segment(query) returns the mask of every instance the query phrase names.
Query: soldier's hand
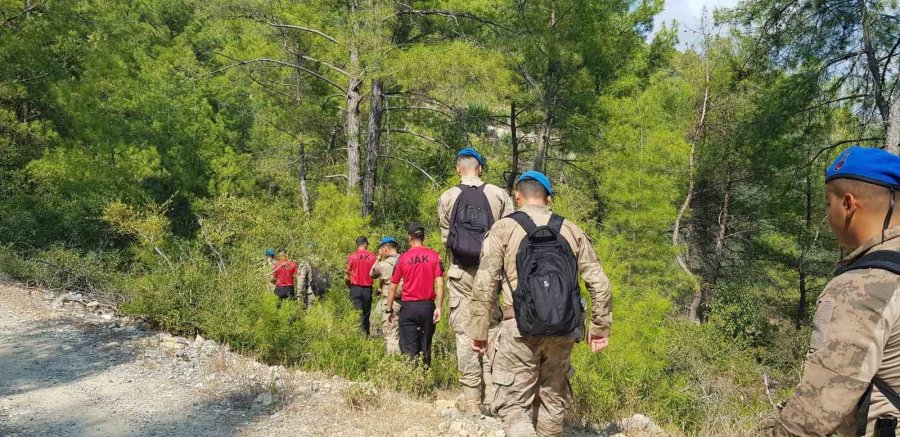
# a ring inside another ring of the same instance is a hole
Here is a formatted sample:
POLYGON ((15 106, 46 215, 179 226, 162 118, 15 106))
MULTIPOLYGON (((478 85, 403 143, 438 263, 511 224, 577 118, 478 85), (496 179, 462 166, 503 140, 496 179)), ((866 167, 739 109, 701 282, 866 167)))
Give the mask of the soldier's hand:
POLYGON ((589 342, 592 353, 597 353, 605 349, 608 345, 608 337, 604 337, 592 335, 591 334, 589 342))
POLYGON ((394 318, 394 314, 392 311, 391 313, 387 313, 387 319, 388 323, 393 323, 394 318))
POLYGON ((471 339, 471 346, 472 350, 480 354, 486 353, 487 349, 487 340, 481 340, 471 339))
POLYGON ((433 323, 437 324, 441 319, 441 308, 436 308, 433 314, 433 323))

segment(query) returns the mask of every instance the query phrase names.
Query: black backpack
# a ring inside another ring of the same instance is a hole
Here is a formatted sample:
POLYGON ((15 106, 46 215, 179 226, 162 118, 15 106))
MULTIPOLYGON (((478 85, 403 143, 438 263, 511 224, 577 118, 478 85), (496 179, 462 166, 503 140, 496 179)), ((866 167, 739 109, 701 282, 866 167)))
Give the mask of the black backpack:
POLYGON ((462 190, 452 208, 450 220, 450 228, 446 246, 452 253, 454 262, 461 266, 471 267, 478 266, 480 262, 480 256, 484 240, 487 232, 493 224, 494 220, 488 200, 484 192, 486 184, 476 187, 461 184, 457 186, 462 190))
MULTIPOLYGON (((867 254, 850 264, 839 269, 834 274, 838 276, 849 271, 864 269, 881 269, 900 275, 900 251, 882 250, 867 254)), ((881 377, 875 376, 857 405, 856 415, 857 429, 857 436, 866 436, 866 431, 873 387, 877 387, 880 391, 894 407, 900 410, 900 397, 881 377)), ((878 419, 876 423, 875 436, 893 436, 896 425, 896 421, 892 419, 878 419)))
MULTIPOLYGON (((528 234, 521 242, 516 260, 516 266, 518 274, 518 286, 513 292, 513 306, 518 329, 523 336, 532 337, 549 337, 570 335, 580 326, 582 309, 576 256, 568 242, 561 233, 564 218, 553 214, 547 226, 536 226, 534 222, 526 213, 520 211, 510 215, 528 234)), ((506 282, 511 286, 505 271, 506 282)))
POLYGON ((331 288, 331 277, 325 272, 317 268, 310 268, 310 283, 314 295, 318 297, 323 295, 331 288))

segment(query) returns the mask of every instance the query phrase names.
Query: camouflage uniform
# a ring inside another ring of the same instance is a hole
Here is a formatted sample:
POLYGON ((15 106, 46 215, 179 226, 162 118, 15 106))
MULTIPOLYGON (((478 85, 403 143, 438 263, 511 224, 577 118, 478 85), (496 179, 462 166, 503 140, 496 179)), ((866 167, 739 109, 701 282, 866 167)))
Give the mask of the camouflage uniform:
MULTIPOLYGON (((447 274, 447 285, 449 297, 450 313, 449 322, 456 335, 456 346, 458 370, 461 374, 459 381, 463 388, 463 401, 469 405, 478 406, 491 395, 492 387, 490 379, 490 362, 482 359, 471 348, 471 341, 466 331, 468 326, 469 301, 477 267, 463 267, 456 264, 449 253, 450 265, 447 274)), ((513 201, 504 189, 488 183, 483 191, 491 208, 491 213, 495 221, 514 212, 513 201)), ((451 214, 455 203, 462 191, 459 187, 453 187, 442 194, 438 202, 438 215, 442 238, 445 245, 449 236, 451 214)), ((485 183, 478 177, 462 177, 461 183, 470 186, 479 186, 485 183)), ((500 317, 498 308, 491 326, 491 339, 497 334, 500 317)))
POLYGON ((267 287, 267 291, 273 293, 275 289, 275 284, 273 280, 274 264, 275 266, 276 260, 274 259, 267 259, 262 262, 260 269, 266 280, 267 287))
MULTIPOLYGON (((488 339, 488 332, 492 319, 490 315, 496 305, 497 287, 502 287, 504 320, 501 324, 498 338, 494 341, 492 371, 496 392, 491 404, 491 410, 502 418, 509 436, 562 436, 564 416, 572 401, 569 379, 574 372, 570 364, 570 355, 577 336, 533 338, 523 337, 518 331, 512 307, 512 291, 506 281, 501 279, 501 271, 505 271, 512 287, 517 287, 516 255, 527 232, 511 218, 503 218, 492 227, 484 245, 481 264, 476 277, 470 307, 470 337, 479 340, 488 339)), ((561 233, 573 249, 577 258, 579 272, 591 296, 592 302, 590 334, 605 337, 609 335, 611 322, 611 298, 609 281, 601 266, 597 255, 589 237, 573 223, 567 220, 563 224, 561 233)), ((551 209, 547 206, 526 206, 520 210, 527 213, 538 226, 547 225, 551 216, 551 209)))
POLYGON ((311 265, 307 262, 304 261, 299 263, 297 281, 297 291, 299 299, 303 301, 305 307, 307 307, 314 302, 315 298, 312 288, 311 271, 311 265))
MULTIPOLYGON (((900 388, 900 310, 900 282, 897 275, 883 270, 870 269, 850 271, 834 278, 818 297, 810 348, 806 358, 802 380, 782 411, 774 430, 775 436, 819 436, 837 432, 844 435, 855 435, 856 427, 854 414, 858 402, 876 374, 896 390, 900 388)), ((845 265, 870 252, 880 250, 900 250, 900 226, 887 230, 883 244, 881 234, 856 249, 840 263, 845 265)), ((900 417, 900 414, 878 390, 873 389, 866 434, 871 436, 876 418, 885 416, 900 417)))
POLYGON ((402 286, 402 282, 398 286, 393 304, 393 314, 395 314, 393 322, 389 322, 385 312, 386 299, 390 288, 392 275, 398 259, 398 255, 393 255, 385 258, 374 265, 371 271, 370 276, 374 279, 380 279, 381 285, 377 295, 381 296, 376 306, 376 312, 380 318, 382 325, 382 334, 384 337, 386 345, 386 350, 388 354, 400 354, 399 341, 399 317, 395 317, 400 311, 401 306, 400 301, 402 286))

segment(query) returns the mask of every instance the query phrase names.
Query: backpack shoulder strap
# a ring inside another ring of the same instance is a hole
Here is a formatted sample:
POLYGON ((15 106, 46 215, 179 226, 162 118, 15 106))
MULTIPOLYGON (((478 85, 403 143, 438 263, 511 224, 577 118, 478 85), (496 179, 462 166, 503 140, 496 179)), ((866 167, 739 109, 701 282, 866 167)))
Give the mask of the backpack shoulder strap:
POLYGON ((900 251, 886 250, 881 250, 866 254, 852 263, 839 269, 835 272, 835 276, 845 273, 849 271, 865 269, 878 269, 885 270, 900 275, 900 251))
POLYGON ((855 416, 857 427, 856 436, 865 436, 867 431, 868 418, 871 402, 871 395, 873 388, 877 388, 880 393, 891 403, 894 408, 900 410, 900 397, 883 379, 876 375, 867 388, 857 405, 855 416))
POLYGON ((520 211, 516 211, 508 216, 514 220, 525 230, 528 235, 531 235, 537 228, 534 222, 529 215, 524 212, 520 211))
POLYGON ((552 214, 549 222, 548 227, 559 233, 561 232, 562 226, 565 219, 562 217, 555 214, 552 214))

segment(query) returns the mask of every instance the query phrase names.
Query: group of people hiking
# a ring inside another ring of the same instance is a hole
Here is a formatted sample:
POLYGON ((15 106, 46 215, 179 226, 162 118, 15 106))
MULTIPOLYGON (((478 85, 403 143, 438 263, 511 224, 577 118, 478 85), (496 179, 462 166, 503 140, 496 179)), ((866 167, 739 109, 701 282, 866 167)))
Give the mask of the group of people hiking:
MULTIPOLYGON (((456 405, 466 414, 492 414, 500 417, 509 436, 557 436, 563 434, 563 421, 573 400, 569 382, 574 373, 570 360, 574 344, 585 339, 592 353, 607 348, 612 320, 610 284, 589 237, 575 224, 552 212, 553 185, 544 174, 527 170, 516 179, 513 199, 504 189, 481 181, 485 159, 471 147, 458 152, 455 166, 461 182, 443 193, 438 202, 437 213, 442 240, 447 250, 447 270, 439 253, 425 245, 426 227, 414 221, 407 228, 408 250, 400 254, 398 240, 387 236, 378 243, 377 255, 368 251, 368 239, 357 238, 357 250, 348 256, 345 275, 353 304, 360 312, 360 330, 369 335, 373 292, 381 296, 377 306, 388 353, 401 353, 430 365, 432 339, 442 315, 445 279, 450 311, 449 324, 456 337, 457 364, 463 393, 456 405), (582 279, 591 301, 589 319, 578 280, 582 279)), ((900 158, 882 150, 853 147, 841 153, 826 171, 828 219, 840 245, 852 249, 818 299, 812 336, 802 378, 792 397, 783 404, 772 432, 776 436, 844 434, 894 436, 900 414, 900 397, 893 387, 900 387, 900 242, 900 219, 893 214, 900 185, 900 158)), ((302 278, 305 270, 281 254, 272 273, 278 297, 295 295, 290 278, 302 278)))
POLYGON ((481 181, 485 160, 475 149, 465 148, 456 155, 456 169, 461 182, 443 193, 438 202, 437 215, 443 243, 447 250, 447 269, 439 253, 426 245, 426 226, 414 221, 407 226, 408 250, 400 254, 398 240, 387 236, 377 244, 378 255, 369 252, 366 237, 357 238, 357 250, 348 256, 345 274, 352 302, 360 312, 359 330, 369 335, 373 294, 381 295, 376 311, 382 314, 382 330, 388 353, 401 353, 430 366, 432 340, 442 313, 445 291, 449 299, 449 323, 456 336, 457 363, 463 392, 456 406, 471 416, 486 413, 500 416, 510 436, 562 435, 565 412, 572 402, 569 381, 574 372, 569 362, 573 345, 588 335, 591 351, 598 352, 607 347, 611 321, 610 285, 588 236, 575 224, 552 213, 550 205, 553 193, 550 179, 537 171, 528 171, 519 176, 514 187, 515 203, 505 189, 481 181), (585 332, 585 304, 580 295, 579 274, 593 299, 589 332, 585 332))

